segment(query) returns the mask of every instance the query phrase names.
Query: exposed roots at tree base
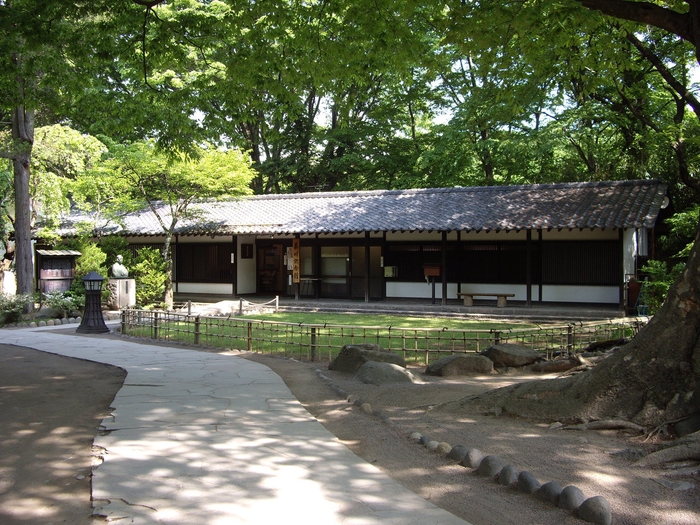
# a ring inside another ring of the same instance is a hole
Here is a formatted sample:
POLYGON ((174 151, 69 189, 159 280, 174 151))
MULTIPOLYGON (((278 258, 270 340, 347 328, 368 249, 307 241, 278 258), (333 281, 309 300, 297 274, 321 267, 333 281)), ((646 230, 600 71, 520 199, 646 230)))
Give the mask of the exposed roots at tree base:
POLYGON ((700 432, 696 432, 671 444, 667 447, 652 453, 639 460, 634 464, 638 466, 649 467, 659 466, 666 463, 690 460, 695 460, 700 461, 700 432))
POLYGON ((626 420, 601 420, 575 425, 569 425, 562 428, 565 430, 630 430, 639 433, 644 433, 645 429, 641 426, 626 420))

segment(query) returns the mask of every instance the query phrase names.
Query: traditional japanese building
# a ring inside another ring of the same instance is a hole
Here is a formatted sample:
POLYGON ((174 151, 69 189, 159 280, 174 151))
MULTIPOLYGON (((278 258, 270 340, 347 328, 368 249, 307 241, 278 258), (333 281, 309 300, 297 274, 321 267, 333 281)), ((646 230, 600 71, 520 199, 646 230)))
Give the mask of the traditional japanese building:
MULTIPOLYGON (((251 294, 378 301, 390 298, 420 298, 457 299, 459 293, 512 294, 508 299, 528 306, 538 302, 613 305, 624 306, 626 283, 648 256, 658 212, 668 203, 665 185, 656 181, 629 181, 484 187, 311 193, 256 196, 236 200, 196 203, 199 219, 180 223, 173 240, 175 293, 235 295, 251 294)), ((124 217, 123 226, 114 226, 101 233, 126 236, 133 250, 143 245, 161 246, 164 238, 155 214, 146 210, 124 217)))

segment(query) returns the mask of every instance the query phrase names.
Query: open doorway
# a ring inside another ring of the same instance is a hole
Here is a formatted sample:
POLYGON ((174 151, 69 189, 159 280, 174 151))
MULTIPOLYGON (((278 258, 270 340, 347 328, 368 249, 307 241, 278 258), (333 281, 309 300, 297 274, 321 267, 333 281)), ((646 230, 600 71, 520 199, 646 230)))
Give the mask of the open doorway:
POLYGON ((285 268, 283 264, 283 248, 282 244, 258 246, 257 269, 258 284, 257 288, 259 292, 264 294, 283 295, 284 291, 285 278, 285 268))

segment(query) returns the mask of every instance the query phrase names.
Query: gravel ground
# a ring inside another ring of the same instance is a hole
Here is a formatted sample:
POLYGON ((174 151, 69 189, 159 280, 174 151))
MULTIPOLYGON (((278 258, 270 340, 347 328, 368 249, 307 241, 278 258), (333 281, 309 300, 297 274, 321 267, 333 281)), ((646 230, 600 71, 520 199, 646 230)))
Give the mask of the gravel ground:
MULTIPOLYGON (((239 353, 235 354, 268 365, 283 378, 299 401, 351 450, 421 496, 476 525, 538 524, 545 525, 585 523, 568 512, 487 479, 408 438, 412 430, 451 445, 463 444, 499 456, 519 470, 529 470, 540 482, 559 481, 562 486, 577 485, 587 497, 601 495, 611 504, 614 525, 695 525, 700 522, 700 484, 697 461, 682 469, 664 471, 636 467, 620 451, 649 448, 640 438, 618 431, 581 431, 549 430, 550 423, 445 409, 441 404, 496 387, 539 378, 531 375, 496 375, 451 379, 422 376, 423 384, 366 385, 352 380, 351 375, 328 370, 327 363, 309 364, 282 358, 239 353), (348 398, 371 404, 373 415, 348 402, 348 398), (682 483, 691 483, 694 489, 673 490, 682 483), (335 390, 320 377, 329 377, 335 390)), ((90 470, 93 463, 92 440, 125 376, 122 369, 0 344, 0 524, 9 525, 30 523, 87 525, 91 523, 90 470)))
POLYGON ((563 486, 574 485, 580 488, 586 497, 604 496, 611 506, 614 525, 688 525, 700 523, 700 479, 696 462, 687 470, 664 471, 633 466, 633 460, 620 453, 628 450, 650 448, 639 437, 618 431, 549 430, 551 422, 536 422, 509 417, 458 412, 439 405, 488 389, 541 378, 531 374, 439 378, 421 375, 423 384, 366 385, 353 380, 350 374, 328 370, 327 363, 307 364, 292 360, 251 354, 247 357, 268 365, 279 374, 303 405, 356 454, 371 462, 414 492, 475 525, 535 524, 544 525, 585 523, 571 513, 480 476, 474 472, 408 438, 413 430, 438 441, 478 448, 486 454, 495 454, 521 471, 529 471, 542 483, 556 480, 563 486), (388 416, 388 423, 347 401, 347 397, 370 404, 373 411, 388 416), (671 487, 689 483, 695 488, 676 491, 671 487), (336 390, 321 380, 319 374, 330 379, 336 390), (347 394, 339 396, 338 388, 347 394))

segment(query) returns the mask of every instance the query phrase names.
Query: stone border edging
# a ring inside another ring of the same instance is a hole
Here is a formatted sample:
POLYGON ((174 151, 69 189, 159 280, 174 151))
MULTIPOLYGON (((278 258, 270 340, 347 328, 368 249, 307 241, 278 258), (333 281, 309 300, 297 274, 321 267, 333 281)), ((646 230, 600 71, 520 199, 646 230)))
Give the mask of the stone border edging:
MULTIPOLYGON (((11 323, 0 326, 0 329, 19 328, 34 328, 50 326, 58 326, 72 324, 79 324, 83 321, 81 317, 68 317, 70 318, 43 319, 31 321, 25 321, 18 323, 11 323)), ((105 321, 112 321, 120 319, 120 314, 109 313, 105 312, 103 315, 105 321)))
MULTIPOLYGON (((420 444, 430 451, 437 453, 444 457, 458 461, 459 465, 469 468, 479 476, 492 479, 500 484, 533 496, 539 500, 572 512, 575 517, 597 525, 612 525, 612 515, 609 503, 603 496, 594 496, 586 499, 584 494, 578 487, 571 485, 562 488, 560 482, 552 481, 542 484, 529 471, 519 471, 496 455, 486 455, 478 449, 461 444, 453 446, 448 443, 435 441, 417 432, 409 432, 408 439, 420 444)), ((388 425, 395 424, 383 411, 373 409, 370 404, 348 393, 326 376, 320 368, 314 368, 316 375, 340 397, 345 399, 366 414, 375 416, 388 425)))

